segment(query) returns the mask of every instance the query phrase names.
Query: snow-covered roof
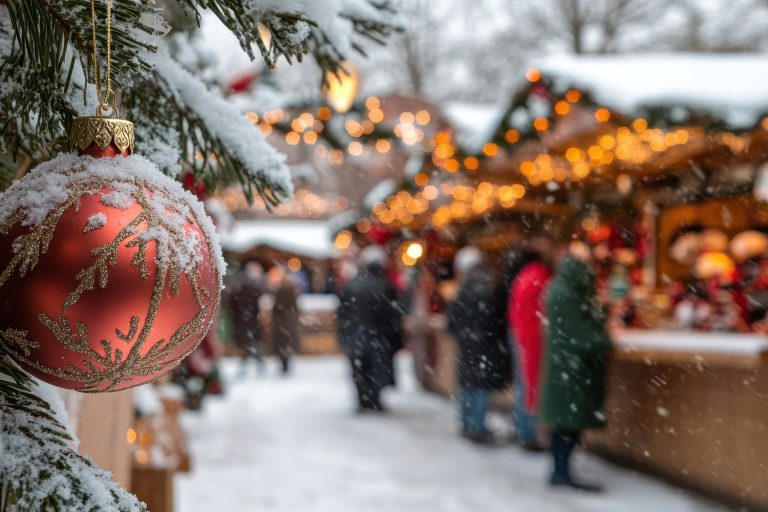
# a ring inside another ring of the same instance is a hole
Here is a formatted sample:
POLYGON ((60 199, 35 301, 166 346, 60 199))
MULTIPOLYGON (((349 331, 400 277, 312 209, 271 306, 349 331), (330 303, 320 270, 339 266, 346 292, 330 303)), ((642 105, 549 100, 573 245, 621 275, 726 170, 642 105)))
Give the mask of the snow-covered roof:
POLYGON ((707 54, 674 53, 670 54, 655 54, 591 56, 556 55, 533 61, 532 65, 551 78, 590 92, 598 103, 626 113, 633 113, 645 106, 670 106, 681 105, 713 113, 735 127, 749 127, 755 124, 761 114, 768 110, 768 54, 707 54))
POLYGON ((323 258, 332 256, 334 252, 331 229, 326 221, 300 220, 255 220, 243 221, 236 221, 234 228, 222 238, 222 244, 226 249, 234 251, 245 251, 262 244, 280 250, 295 253, 314 258, 323 258))
POLYGON ((456 139, 460 146, 471 152, 478 151, 493 136, 493 132, 499 124, 505 111, 506 105, 494 103, 464 102, 446 102, 441 107, 445 116, 455 131, 456 139))

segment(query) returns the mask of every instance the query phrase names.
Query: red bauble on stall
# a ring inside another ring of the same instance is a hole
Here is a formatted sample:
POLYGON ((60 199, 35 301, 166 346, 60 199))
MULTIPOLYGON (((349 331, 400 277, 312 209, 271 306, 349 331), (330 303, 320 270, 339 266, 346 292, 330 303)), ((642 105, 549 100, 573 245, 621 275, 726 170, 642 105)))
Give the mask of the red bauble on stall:
POLYGON ((86 392, 115 391, 149 382, 174 367, 200 343, 209 328, 218 308, 222 273, 220 253, 211 223, 197 200, 143 157, 129 156, 133 148, 132 124, 113 118, 79 118, 73 130, 73 143, 81 155, 65 154, 38 166, 0 196, 0 349, 34 375, 57 386, 86 392))

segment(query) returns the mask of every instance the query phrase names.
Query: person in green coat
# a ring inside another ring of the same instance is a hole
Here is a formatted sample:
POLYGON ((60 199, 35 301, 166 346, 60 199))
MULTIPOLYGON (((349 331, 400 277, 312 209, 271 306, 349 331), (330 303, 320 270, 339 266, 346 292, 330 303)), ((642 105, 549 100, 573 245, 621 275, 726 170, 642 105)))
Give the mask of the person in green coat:
POLYGON ((540 415, 552 428, 551 450, 554 461, 554 469, 549 482, 554 486, 564 486, 587 491, 599 491, 599 487, 578 483, 571 477, 570 460, 573 450, 580 440, 581 430, 604 427, 606 417, 603 410, 606 387, 608 360, 612 345, 610 338, 605 328, 606 310, 597 300, 593 273, 587 264, 573 256, 567 256, 560 265, 547 293, 547 348, 544 360, 545 368, 542 397, 540 403, 540 415))

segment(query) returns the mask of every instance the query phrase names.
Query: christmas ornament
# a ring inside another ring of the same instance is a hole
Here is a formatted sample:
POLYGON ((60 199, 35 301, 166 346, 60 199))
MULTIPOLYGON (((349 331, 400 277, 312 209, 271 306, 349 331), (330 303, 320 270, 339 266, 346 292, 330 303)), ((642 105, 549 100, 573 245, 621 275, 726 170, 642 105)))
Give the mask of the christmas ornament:
MULTIPOLYGON (((222 266, 213 226, 196 199, 141 156, 102 158, 65 154, 37 167, 0 196, 0 347, 24 368, 40 378, 58 386, 83 391, 114 391, 148 382, 176 365, 199 344, 212 323, 219 300, 222 266)), ((113 139, 100 150, 123 145, 113 139)))
POLYGON ((98 115, 106 110, 117 116, 117 109, 107 101, 113 94, 107 79, 107 91, 94 116, 75 119, 71 133, 71 144, 80 154, 63 154, 35 168, 0 195, 0 349, 37 377, 57 386, 86 392, 115 391, 149 382, 177 365, 200 344, 214 318, 219 303, 223 262, 213 226, 197 199, 141 156, 133 155, 133 125, 129 121, 98 115))

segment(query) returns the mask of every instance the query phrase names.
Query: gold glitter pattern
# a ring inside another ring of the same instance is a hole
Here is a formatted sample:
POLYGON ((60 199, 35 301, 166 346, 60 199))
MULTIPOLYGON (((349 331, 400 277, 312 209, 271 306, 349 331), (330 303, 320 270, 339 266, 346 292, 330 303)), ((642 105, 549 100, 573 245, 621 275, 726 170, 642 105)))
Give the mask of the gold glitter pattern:
POLYGON ((133 154, 134 148, 134 131, 132 122, 121 119, 109 117, 86 116, 74 118, 70 138, 70 148, 84 150, 94 142, 102 149, 106 148, 111 142, 122 152, 129 150, 133 154))
MULTIPOLYGON (((219 303, 221 276, 215 264, 212 242, 204 232, 204 248, 217 279, 215 298, 200 282, 199 262, 192 262, 182 268, 179 262, 156 250, 155 273, 151 296, 146 312, 133 316, 125 331, 115 327, 115 337, 130 347, 126 353, 113 347, 109 339, 99 340, 97 351, 89 342, 88 326, 82 322, 73 322, 64 315, 54 319, 44 314, 39 315, 38 320, 64 348, 82 355, 78 365, 69 364, 64 368, 51 368, 30 357, 31 350, 40 347, 38 342, 28 339, 26 331, 7 329, 0 331, 0 348, 19 361, 52 376, 82 383, 78 391, 89 392, 112 391, 135 378, 158 377, 175 366, 195 349, 211 326, 219 303), (199 308, 191 319, 181 324, 168 339, 149 339, 162 300, 166 282, 174 297, 179 295, 182 275, 186 277, 199 308), (174 352, 192 336, 198 337, 181 357, 173 357, 174 352)), ((132 178, 119 178, 111 181, 89 178, 70 187, 67 201, 50 213, 43 222, 14 241, 15 254, 0 275, 0 287, 15 271, 22 277, 36 266, 41 254, 46 253, 59 220, 67 209, 79 206, 80 197, 106 189, 114 189, 119 182, 120 191, 130 190, 130 196, 141 208, 141 212, 122 229, 113 240, 92 250, 93 263, 79 271, 76 277, 77 285, 67 296, 62 307, 62 312, 76 304, 83 295, 96 288, 107 289, 110 269, 116 264, 118 251, 121 247, 135 247, 136 251, 130 262, 142 280, 148 281, 151 277, 147 267, 147 245, 152 239, 140 237, 139 226, 161 229, 168 233, 172 244, 182 244, 189 233, 165 219, 169 213, 182 216, 187 224, 198 225, 188 205, 154 184, 132 178), (175 206, 165 206, 173 211, 158 211, 152 198, 157 193, 181 202, 175 206)), ((17 211, 0 228, 0 233, 7 234, 21 218, 17 211)), ((79 171, 73 168, 67 174, 79 171)))

